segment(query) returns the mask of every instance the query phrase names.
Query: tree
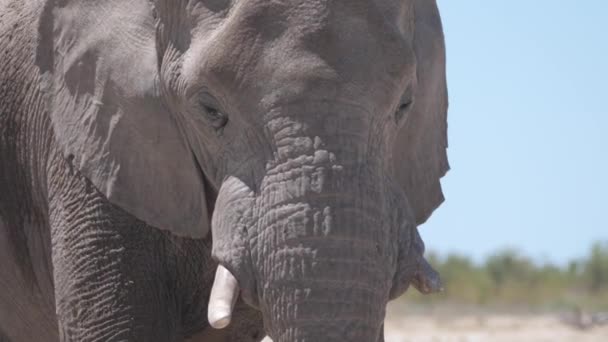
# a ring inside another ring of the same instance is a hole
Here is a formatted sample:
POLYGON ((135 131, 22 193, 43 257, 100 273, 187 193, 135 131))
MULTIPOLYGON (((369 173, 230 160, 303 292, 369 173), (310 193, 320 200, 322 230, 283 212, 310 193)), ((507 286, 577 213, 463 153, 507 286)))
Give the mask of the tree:
POLYGON ((511 249, 506 249, 489 257, 486 262, 485 267, 489 275, 496 285, 498 287, 504 286, 508 281, 529 281, 534 270, 534 266, 530 260, 515 250, 511 249))
POLYGON ((601 243, 597 242, 592 246, 590 255, 585 266, 585 276, 588 286, 591 291, 596 293, 604 289, 608 289, 608 242, 601 243))

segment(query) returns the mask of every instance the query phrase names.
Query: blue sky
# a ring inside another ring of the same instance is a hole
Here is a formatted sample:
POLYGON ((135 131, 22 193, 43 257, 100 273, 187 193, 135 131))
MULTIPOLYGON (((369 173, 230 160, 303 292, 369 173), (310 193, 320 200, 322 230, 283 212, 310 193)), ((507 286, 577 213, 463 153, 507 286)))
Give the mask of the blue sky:
POLYGON ((479 260, 499 248, 510 247, 516 248, 540 262, 549 261, 562 264, 573 258, 584 257, 593 241, 608 239, 608 1, 522 0, 498 1, 476 0, 438 0, 443 20, 447 46, 449 92, 450 96, 449 127, 449 156, 452 169, 442 181, 446 201, 420 230, 428 248, 443 253, 455 251, 469 255, 479 260))

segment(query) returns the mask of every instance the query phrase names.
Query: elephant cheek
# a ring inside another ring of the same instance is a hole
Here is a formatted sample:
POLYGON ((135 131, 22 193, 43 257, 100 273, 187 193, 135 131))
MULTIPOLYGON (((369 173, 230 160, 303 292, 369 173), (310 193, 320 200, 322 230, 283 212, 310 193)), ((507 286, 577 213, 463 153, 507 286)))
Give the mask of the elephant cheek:
POLYGON ((259 306, 250 254, 248 239, 248 230, 251 226, 254 194, 239 178, 229 177, 222 185, 219 191, 212 219, 212 234, 213 240, 212 257, 233 274, 236 279, 241 290, 241 295, 246 303, 256 308, 259 306))

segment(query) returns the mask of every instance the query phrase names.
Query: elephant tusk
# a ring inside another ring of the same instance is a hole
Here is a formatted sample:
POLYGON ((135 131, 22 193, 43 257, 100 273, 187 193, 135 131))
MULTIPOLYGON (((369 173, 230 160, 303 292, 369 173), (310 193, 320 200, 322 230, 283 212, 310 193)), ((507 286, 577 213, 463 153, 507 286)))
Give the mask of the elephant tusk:
POLYGON ((208 309, 208 319, 211 326, 216 329, 222 329, 228 326, 231 321, 232 311, 235 303, 238 296, 239 290, 238 282, 231 272, 224 267, 219 265, 217 269, 213 286, 211 292, 208 309))

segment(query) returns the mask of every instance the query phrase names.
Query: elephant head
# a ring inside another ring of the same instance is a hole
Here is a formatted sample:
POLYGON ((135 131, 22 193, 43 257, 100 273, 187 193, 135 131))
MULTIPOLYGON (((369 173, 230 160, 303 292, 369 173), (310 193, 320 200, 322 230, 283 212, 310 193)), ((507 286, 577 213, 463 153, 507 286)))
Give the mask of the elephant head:
POLYGON ((425 293, 439 289, 439 278, 422 257, 424 246, 416 229, 443 200, 439 180, 448 169, 446 127, 447 99, 443 34, 435 0, 286 0, 282 1, 178 0, 91 1, 60 0, 48 2, 40 24, 46 35, 38 51, 55 137, 66 159, 111 201, 153 227, 191 238, 201 238, 212 232, 214 257, 221 264, 210 304, 212 324, 223 327, 229 320, 231 303, 239 292, 247 303, 262 311, 267 332, 276 341, 381 341, 386 302, 405 291, 410 283, 425 293))

